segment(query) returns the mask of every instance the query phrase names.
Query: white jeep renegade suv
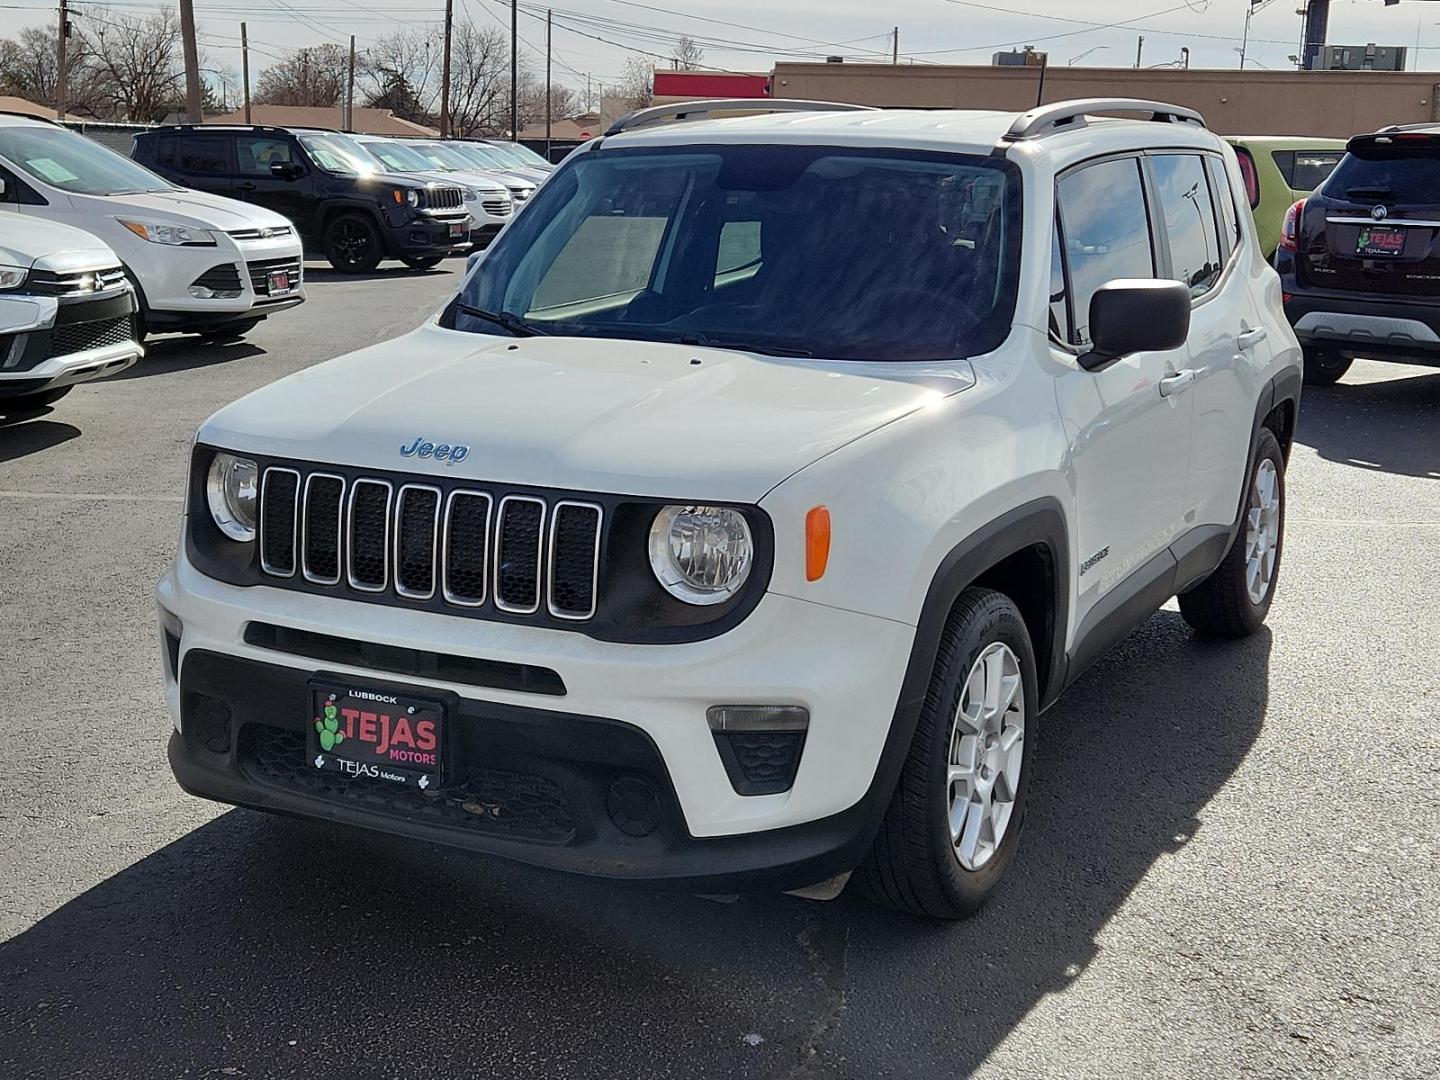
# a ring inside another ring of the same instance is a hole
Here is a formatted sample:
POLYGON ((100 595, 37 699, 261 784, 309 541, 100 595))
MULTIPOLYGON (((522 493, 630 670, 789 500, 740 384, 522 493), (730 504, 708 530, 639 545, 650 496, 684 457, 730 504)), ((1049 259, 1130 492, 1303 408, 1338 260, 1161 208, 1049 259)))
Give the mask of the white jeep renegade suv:
POLYGON ((1185 108, 1138 101, 1074 101, 1025 113, 890 111, 772 100, 765 115, 696 120, 737 103, 690 103, 634 113, 565 162, 430 322, 409 335, 303 371, 221 410, 198 430, 182 549, 158 589, 174 771, 185 790, 220 801, 355 824, 557 868, 707 891, 835 888, 851 871, 868 895, 903 910, 954 918, 977 908, 1015 857, 1041 714, 1092 661, 1174 595, 1198 632, 1239 636, 1258 629, 1271 603, 1279 567, 1285 466, 1301 388, 1300 351, 1282 313, 1278 278, 1260 255, 1234 153, 1185 108))

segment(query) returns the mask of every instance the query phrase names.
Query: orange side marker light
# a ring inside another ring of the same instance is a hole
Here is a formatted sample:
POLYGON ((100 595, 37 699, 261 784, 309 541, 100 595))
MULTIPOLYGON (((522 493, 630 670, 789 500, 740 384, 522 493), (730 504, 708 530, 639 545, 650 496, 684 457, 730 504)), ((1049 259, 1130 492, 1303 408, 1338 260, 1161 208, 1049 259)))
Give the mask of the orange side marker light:
POLYGON ((829 510, 824 506, 817 506, 808 511, 806 518, 806 571, 807 581, 816 581, 823 577, 827 567, 831 538, 831 522, 829 510))

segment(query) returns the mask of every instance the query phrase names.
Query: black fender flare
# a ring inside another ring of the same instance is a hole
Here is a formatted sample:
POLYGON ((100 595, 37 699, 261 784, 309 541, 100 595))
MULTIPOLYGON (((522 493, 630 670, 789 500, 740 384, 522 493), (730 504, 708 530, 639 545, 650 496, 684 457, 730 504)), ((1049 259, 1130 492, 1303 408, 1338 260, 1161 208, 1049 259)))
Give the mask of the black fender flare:
POLYGON ((358 212, 370 218, 379 230, 388 252, 391 228, 387 223, 382 212, 373 202, 351 198, 329 199, 320 210, 313 238, 315 243, 323 247, 325 233, 334 219, 341 214, 358 212))

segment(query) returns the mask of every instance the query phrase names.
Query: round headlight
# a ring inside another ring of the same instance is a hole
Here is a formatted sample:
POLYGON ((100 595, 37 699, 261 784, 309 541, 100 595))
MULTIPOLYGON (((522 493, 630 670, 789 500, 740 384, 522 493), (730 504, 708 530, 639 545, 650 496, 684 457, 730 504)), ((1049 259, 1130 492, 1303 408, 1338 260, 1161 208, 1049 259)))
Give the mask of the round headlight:
POLYGON ((734 596, 745 583, 752 568, 754 549, 750 528, 744 516, 731 508, 708 506, 667 506, 657 514, 649 534, 649 553, 652 569, 660 583, 670 594, 687 603, 698 605, 720 604, 734 596))
POLYGON ((206 492, 209 509, 216 524, 225 535, 236 541, 247 542, 255 539, 258 496, 258 467, 254 461, 225 453, 218 453, 211 463, 207 477, 206 492))
POLYGON ((420 200, 419 193, 414 189, 408 189, 405 193, 405 199, 409 206, 414 207, 418 207, 420 200))

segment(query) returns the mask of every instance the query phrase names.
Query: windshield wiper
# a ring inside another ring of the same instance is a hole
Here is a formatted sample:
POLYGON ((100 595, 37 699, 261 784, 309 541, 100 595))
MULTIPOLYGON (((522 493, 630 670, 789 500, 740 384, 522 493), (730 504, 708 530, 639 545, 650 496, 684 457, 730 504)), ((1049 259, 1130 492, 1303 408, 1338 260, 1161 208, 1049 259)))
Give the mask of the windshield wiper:
POLYGON ((802 348, 771 344, 720 340, 701 334, 685 334, 675 339, 676 343, 704 347, 752 352, 780 357, 813 358, 813 352, 802 348))
POLYGON ((466 315, 491 322, 503 328, 516 337, 537 336, 547 336, 549 332, 537 328, 514 314, 507 312, 493 312, 469 305, 463 302, 457 302, 457 310, 466 315))

